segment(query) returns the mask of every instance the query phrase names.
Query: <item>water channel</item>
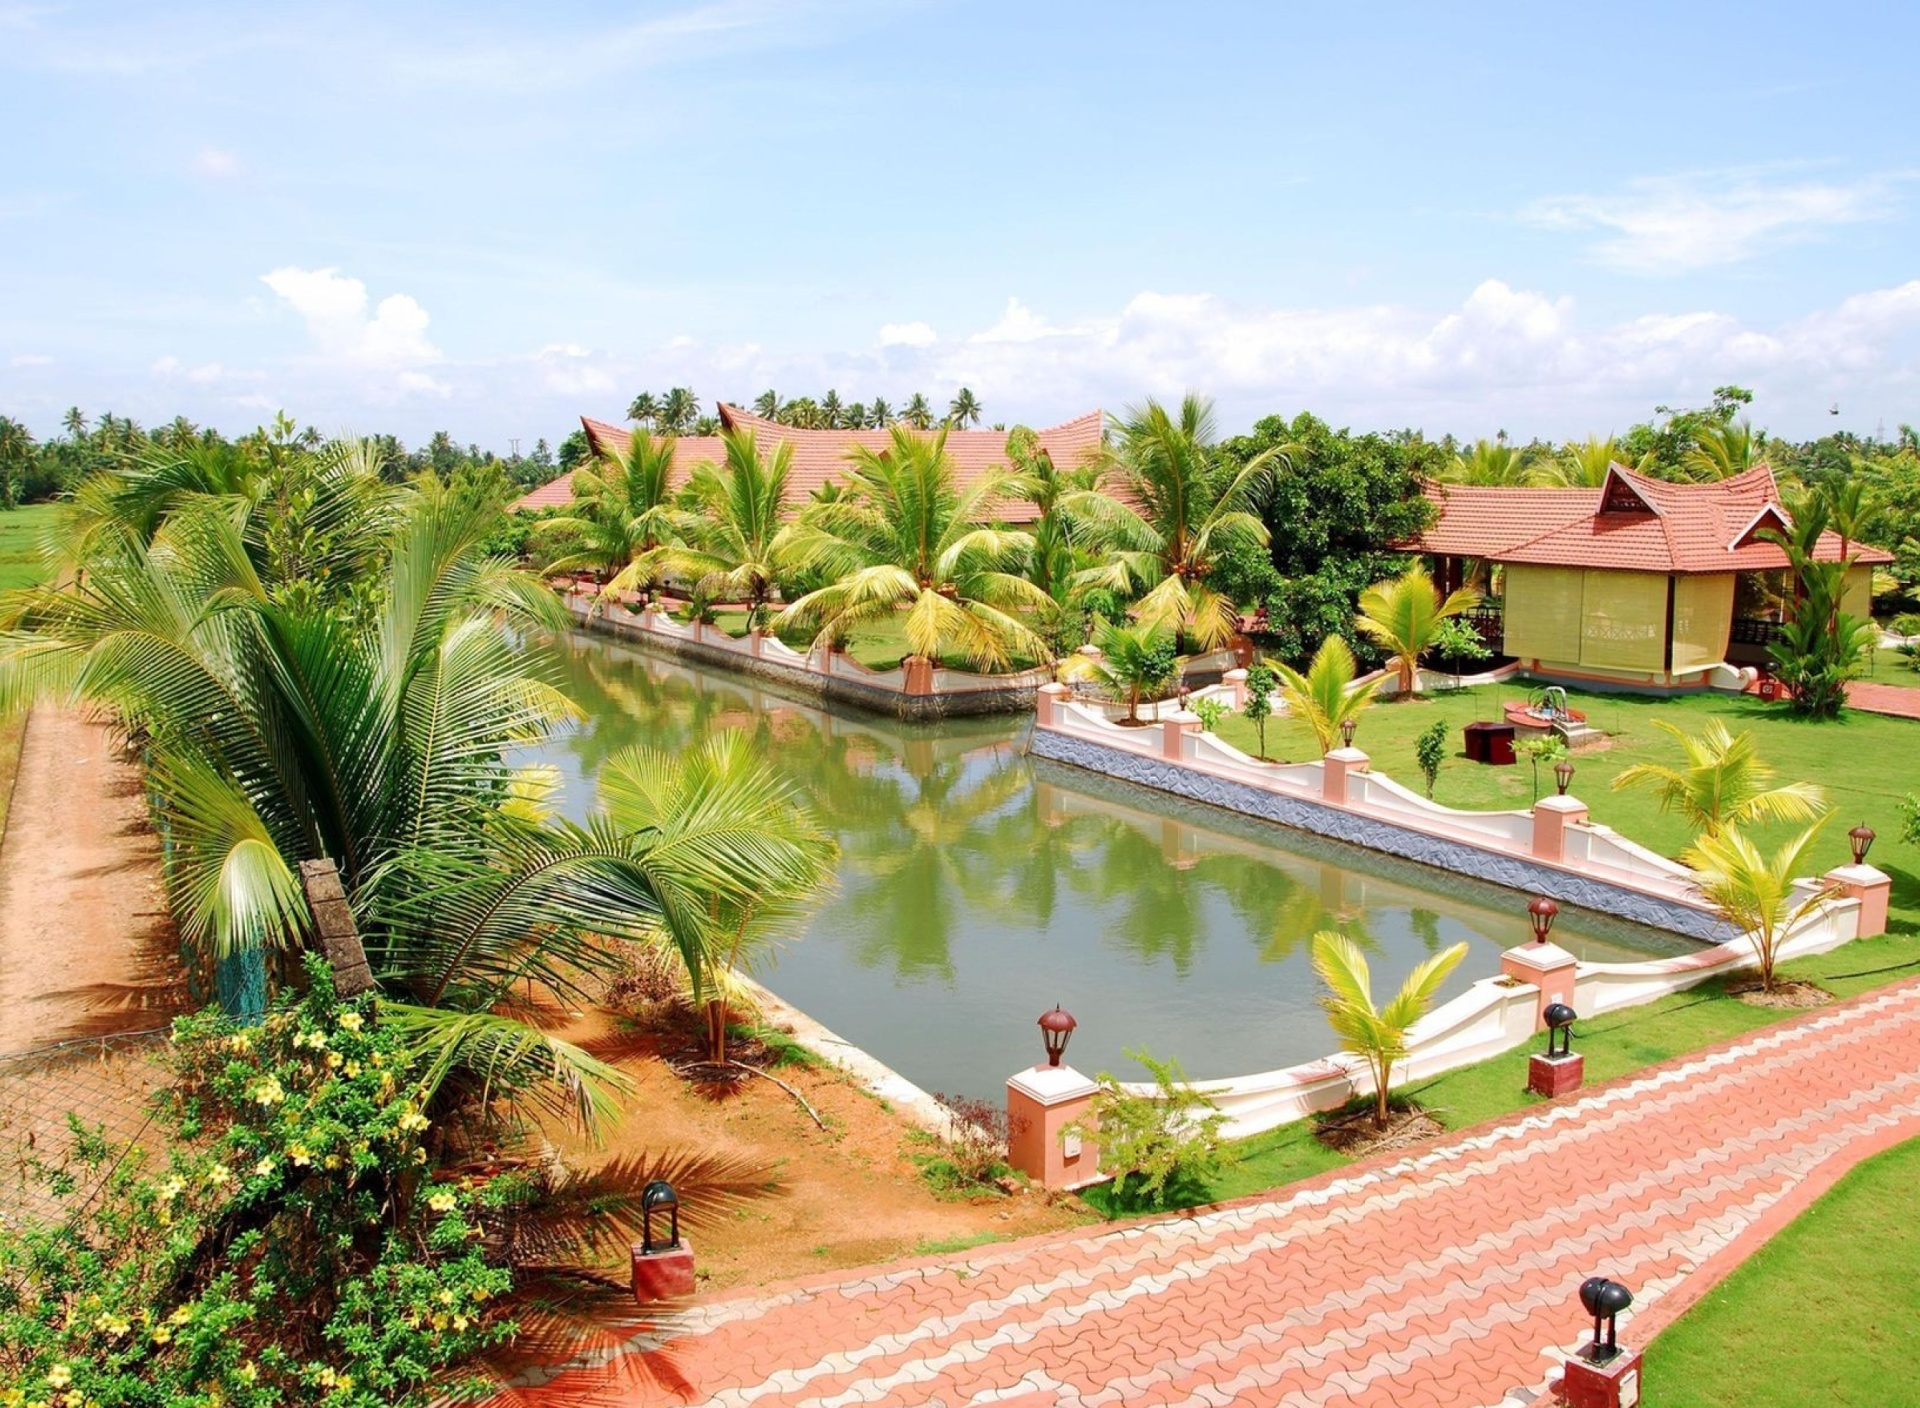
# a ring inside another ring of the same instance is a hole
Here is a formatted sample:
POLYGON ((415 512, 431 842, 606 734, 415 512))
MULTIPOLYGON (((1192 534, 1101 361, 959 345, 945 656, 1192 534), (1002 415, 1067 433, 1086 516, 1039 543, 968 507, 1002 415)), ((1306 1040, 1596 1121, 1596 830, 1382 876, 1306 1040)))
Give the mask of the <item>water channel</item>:
MULTIPOLYGON (((720 729, 744 729, 798 783, 843 847, 836 892, 758 976, 783 997, 927 1089, 999 1099, 1007 1075, 1040 1056, 1037 1015, 1058 1001, 1080 1020, 1070 1056, 1079 1069, 1141 1077, 1122 1048, 1144 1045, 1158 1057, 1177 1056, 1193 1078, 1239 1075, 1308 1060, 1334 1049, 1306 949, 1315 930, 1337 928, 1366 946, 1382 1001, 1421 957, 1463 939, 1471 945, 1446 994, 1497 971, 1499 950, 1530 938, 1523 895, 1335 842, 1249 820, 1023 755, 1030 719, 1001 717, 912 725, 795 701, 735 674, 693 668, 596 635, 573 634, 553 647, 560 680, 587 718, 540 751, 565 777, 564 808, 577 817, 593 806, 596 772, 611 753, 634 744, 681 751, 720 729)), ((1554 940, 1585 959, 1609 962, 1690 950, 1690 941, 1597 915, 1563 913, 1554 940)))

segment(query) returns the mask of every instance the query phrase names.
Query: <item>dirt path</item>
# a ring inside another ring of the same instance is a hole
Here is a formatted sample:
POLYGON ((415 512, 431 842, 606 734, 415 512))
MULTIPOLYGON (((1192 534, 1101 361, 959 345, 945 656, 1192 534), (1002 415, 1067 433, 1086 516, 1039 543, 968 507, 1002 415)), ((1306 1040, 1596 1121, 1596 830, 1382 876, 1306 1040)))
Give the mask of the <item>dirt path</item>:
POLYGON ((148 823, 138 770, 109 726, 75 713, 41 707, 29 718, 0 856, 0 1054, 30 1050, 73 1037, 105 1035, 154 1027, 182 1008, 176 942, 161 890, 158 842, 148 823))

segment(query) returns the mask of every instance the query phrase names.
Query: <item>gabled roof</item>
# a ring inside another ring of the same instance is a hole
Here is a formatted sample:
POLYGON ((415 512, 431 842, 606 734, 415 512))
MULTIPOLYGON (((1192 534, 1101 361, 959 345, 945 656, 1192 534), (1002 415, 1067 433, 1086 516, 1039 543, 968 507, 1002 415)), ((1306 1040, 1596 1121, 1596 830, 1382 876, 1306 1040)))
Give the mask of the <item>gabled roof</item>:
MULTIPOLYGON (((1686 574, 1782 569, 1789 564, 1784 550, 1756 535, 1763 526, 1790 526, 1772 470, 1764 464, 1721 481, 1679 483, 1651 478, 1614 463, 1599 490, 1448 485, 1430 485, 1428 491, 1440 509, 1436 522, 1414 543, 1417 550, 1449 556, 1477 557, 1504 563, 1686 574)), ((1856 561, 1870 564, 1891 562, 1891 554, 1854 543, 1849 550, 1856 561)), ((1831 532, 1821 535, 1819 560, 1839 560, 1842 541, 1831 532)))
MULTIPOLYGON (((781 441, 793 446, 789 490, 794 502, 802 501, 825 485, 846 477, 848 452, 857 446, 882 451, 891 441, 887 430, 807 430, 785 425, 724 402, 717 407, 722 424, 729 429, 752 430, 763 450, 781 441)), ((1011 468, 1005 454, 1006 431, 949 430, 945 444, 963 489, 989 472, 1011 468)), ((1102 414, 1096 410, 1037 433, 1040 444, 1062 470, 1079 465, 1097 451, 1101 442, 1102 414)), ((716 437, 682 437, 675 441, 674 472, 677 480, 701 461, 722 462, 725 442, 716 437)), ((513 508, 531 511, 572 502, 571 473, 523 496, 513 508)), ((582 424, 595 451, 625 452, 630 440, 630 431, 583 416, 582 424)), ((1026 522, 1037 516, 1032 506, 1021 501, 1001 504, 1001 516, 1012 523, 1026 522)))

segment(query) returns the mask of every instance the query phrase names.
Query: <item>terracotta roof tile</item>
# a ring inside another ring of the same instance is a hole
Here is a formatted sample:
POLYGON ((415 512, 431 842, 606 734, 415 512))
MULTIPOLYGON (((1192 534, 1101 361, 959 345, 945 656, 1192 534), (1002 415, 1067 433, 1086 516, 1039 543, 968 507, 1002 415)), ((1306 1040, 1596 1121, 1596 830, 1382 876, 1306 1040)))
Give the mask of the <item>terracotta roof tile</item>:
MULTIPOLYGON (((727 403, 719 404, 720 419, 729 428, 752 429, 763 448, 782 441, 793 445, 790 492, 797 503, 828 483, 845 478, 848 451, 856 446, 882 450, 890 442, 888 430, 805 430, 781 424, 727 403)), ((948 433, 947 446, 961 487, 966 488, 988 472, 1008 468, 1003 430, 953 430, 948 433)), ((1063 470, 1081 464, 1100 447, 1103 415, 1097 410, 1037 433, 1041 444, 1063 470)), ((718 462, 724 458, 724 442, 716 437, 682 437, 675 442, 675 476, 703 460, 718 462)), ((571 473, 525 495, 514 504, 515 510, 532 511, 572 502, 571 473)), ((582 423, 594 447, 624 450, 630 438, 627 430, 583 416, 582 423)), ((1037 515, 1030 504, 1010 501, 1002 506, 1004 519, 1016 523, 1029 521, 1037 515)))

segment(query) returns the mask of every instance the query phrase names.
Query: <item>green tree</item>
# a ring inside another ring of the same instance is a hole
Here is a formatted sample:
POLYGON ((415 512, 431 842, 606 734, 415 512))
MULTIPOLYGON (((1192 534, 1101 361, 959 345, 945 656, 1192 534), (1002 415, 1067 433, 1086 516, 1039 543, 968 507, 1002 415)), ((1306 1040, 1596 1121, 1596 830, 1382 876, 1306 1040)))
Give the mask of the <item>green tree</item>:
POLYGON ((1273 713, 1274 694, 1280 683, 1279 676, 1272 667, 1263 662, 1257 662, 1249 668, 1246 682, 1247 700, 1243 710, 1245 717, 1256 726, 1261 760, 1267 760, 1266 726, 1273 713))
POLYGON ((923 393, 915 392, 908 400, 900 414, 900 419, 913 429, 925 432, 932 428, 934 419, 930 403, 923 393))
POLYGON ((1438 774, 1446 756, 1448 739, 1448 729, 1445 721, 1437 721, 1417 737, 1415 748, 1417 764, 1425 780, 1425 796, 1432 800, 1438 774))
POLYGON ((1108 563, 1088 570, 1079 580, 1089 588, 1140 594, 1137 614, 1181 633, 1208 650, 1222 645, 1238 630, 1238 607, 1210 582, 1216 556, 1237 546, 1264 546, 1269 532, 1253 510, 1274 463, 1285 458, 1287 447, 1275 446, 1238 465, 1222 463, 1216 452, 1211 403, 1189 394, 1174 414, 1153 399, 1114 424, 1118 442, 1104 459, 1119 485, 1118 498, 1091 490, 1069 495, 1062 507, 1091 526, 1108 556, 1108 563))
POLYGON ((1178 661, 1172 632, 1152 621, 1143 621, 1132 625, 1104 622, 1097 640, 1100 656, 1074 655, 1067 664, 1075 676, 1089 678, 1127 700, 1129 723, 1139 724, 1139 705, 1145 697, 1161 695, 1178 675, 1178 661))
POLYGON ((1463 587, 1441 598, 1423 564, 1416 560, 1398 577, 1375 583, 1360 595, 1357 628, 1378 643, 1393 662, 1399 679, 1400 698, 1412 698, 1419 686, 1418 665, 1420 656, 1437 642, 1447 620, 1479 605, 1479 591, 1463 587))
POLYGON ((1804 895, 1793 886, 1804 857, 1824 822, 1819 820, 1767 856, 1736 826, 1700 836, 1680 857, 1696 871, 1696 883, 1702 896, 1736 932, 1749 937, 1756 952, 1762 989, 1769 992, 1775 987, 1778 948, 1800 921, 1816 910, 1829 894, 1823 889, 1804 895))
POLYGON ((1281 678, 1281 694, 1291 715, 1305 724, 1314 733, 1322 756, 1335 748, 1342 723, 1355 718, 1371 704, 1380 684, 1377 679, 1356 687, 1356 663, 1342 636, 1329 635, 1316 653, 1307 671, 1303 674, 1280 662, 1275 667, 1281 678))
POLYGON ((1694 443, 1682 456, 1681 467, 1688 477, 1699 480, 1719 480, 1733 477, 1761 463, 1766 440, 1764 434, 1756 435, 1749 421, 1702 426, 1694 435, 1694 443))
POLYGON ((661 414, 661 405, 659 400, 651 391, 642 391, 634 397, 627 410, 627 418, 637 424, 645 426, 651 430, 657 427, 661 414))
POLYGON ((870 403, 868 413, 869 423, 873 429, 889 429, 896 418, 889 403, 883 398, 875 396, 870 403))
POLYGON ((970 389, 963 386, 951 401, 946 422, 955 428, 964 429, 972 425, 977 425, 981 418, 982 408, 978 399, 970 389))
POLYGON ((1762 529, 1759 535, 1782 547, 1788 557, 1797 592, 1790 617, 1768 649, 1774 671, 1789 688, 1793 710, 1812 718, 1836 718, 1845 705, 1848 683, 1866 671, 1879 633, 1870 621, 1842 610, 1850 559, 1821 561, 1821 538, 1833 521, 1833 502, 1829 493, 1806 494, 1793 505, 1791 532, 1762 529))
POLYGON ((780 397, 774 389, 769 388, 758 395, 753 402, 753 409, 757 415, 769 420, 777 419, 782 402, 780 397))
POLYGON ((824 429, 841 429, 844 423, 844 408, 837 390, 830 388, 821 399, 820 406, 824 429))
POLYGON ((954 654, 986 669, 1005 668, 1014 653, 1045 659, 1048 647, 1023 617, 1049 607, 1047 595, 1015 572, 1030 541, 1024 533, 981 526, 994 503, 1004 496, 1003 476, 987 475, 962 492, 958 485, 944 430, 927 437, 897 425, 884 452, 858 446, 851 454, 847 494, 831 502, 813 502, 803 514, 794 547, 835 579, 791 603, 776 620, 780 627, 817 628, 831 642, 845 641, 862 624, 899 617, 910 651, 929 660, 954 654))
POLYGON ((1533 457, 1527 449, 1514 447, 1503 440, 1492 441, 1480 439, 1464 453, 1455 455, 1446 478, 1451 482, 1474 485, 1517 486, 1530 482, 1534 476, 1533 457))
POLYGON ((1533 474, 1535 482, 1556 487, 1597 489, 1604 483, 1608 470, 1623 454, 1614 438, 1591 436, 1583 442, 1567 441, 1557 454, 1536 463, 1533 474))
POLYGON ((697 510, 687 527, 684 542, 669 544, 658 558, 662 571, 691 584, 695 593, 715 601, 743 601, 748 605, 748 630, 762 629, 776 584, 806 566, 795 527, 787 523, 784 504, 791 471, 792 443, 779 441, 763 459, 753 430, 734 430, 725 433, 726 461, 724 469, 703 463, 693 469, 686 496, 697 510))
POLYGON ((1709 837, 1729 827, 1767 821, 1812 821, 1824 812, 1827 798, 1818 784, 1801 781, 1770 787, 1777 770, 1758 759, 1755 741, 1747 730, 1733 736, 1722 720, 1709 719, 1698 735, 1689 735, 1671 723, 1655 719, 1654 724, 1680 743, 1686 761, 1679 767, 1653 763, 1635 763, 1617 774, 1612 785, 1615 791, 1648 785, 1658 796, 1661 811, 1677 814, 1709 837))
POLYGON ((1171 1200, 1190 1204, 1203 1199, 1208 1186, 1222 1169, 1221 1131, 1228 1119, 1213 1101, 1189 1083, 1177 1059, 1157 1060, 1144 1047, 1126 1049, 1125 1054, 1147 1070, 1156 1089, 1148 1095, 1129 1091, 1108 1072, 1101 1072, 1086 1126, 1074 1126, 1074 1132, 1098 1142, 1102 1167, 1117 1176, 1109 1196, 1111 1209, 1161 1208, 1171 1200))
POLYGON ((625 451, 606 448, 593 465, 576 470, 572 483, 574 499, 572 511, 541 523, 540 533, 572 540, 567 551, 548 568, 555 573, 585 568, 609 578, 603 593, 611 597, 634 589, 650 595, 661 579, 661 549, 680 543, 692 520, 674 501, 672 485, 676 446, 672 435, 655 436, 636 428, 625 451))
POLYGON ((1321 1000, 1343 1049, 1363 1058, 1372 1076, 1375 1094, 1375 1126, 1385 1129, 1389 1121, 1393 1066, 1407 1056, 1410 1027, 1428 1010, 1441 985, 1467 954, 1467 944, 1459 943, 1419 963, 1386 1007, 1376 1008, 1371 991, 1371 975, 1365 953, 1351 939, 1332 930, 1315 933, 1311 947, 1313 966, 1328 990, 1321 1000))

